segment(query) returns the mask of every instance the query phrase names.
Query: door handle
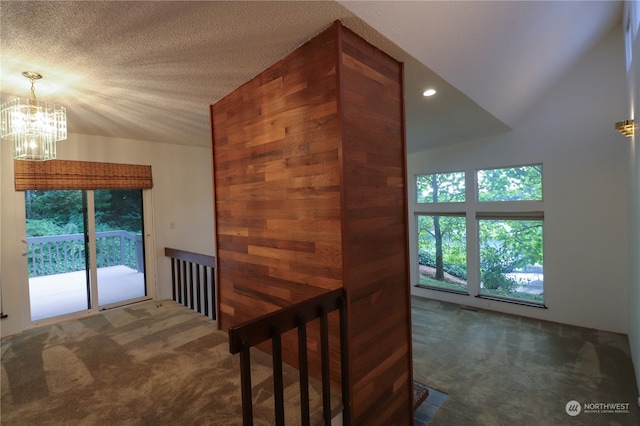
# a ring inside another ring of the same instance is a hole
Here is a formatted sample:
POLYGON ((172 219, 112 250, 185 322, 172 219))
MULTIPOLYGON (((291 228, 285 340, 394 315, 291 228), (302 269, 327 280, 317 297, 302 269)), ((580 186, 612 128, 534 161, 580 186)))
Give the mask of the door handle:
POLYGON ((19 240, 25 245, 25 250, 20 254, 23 256, 27 256, 28 252, 28 248, 29 246, 26 240, 24 239, 19 240))

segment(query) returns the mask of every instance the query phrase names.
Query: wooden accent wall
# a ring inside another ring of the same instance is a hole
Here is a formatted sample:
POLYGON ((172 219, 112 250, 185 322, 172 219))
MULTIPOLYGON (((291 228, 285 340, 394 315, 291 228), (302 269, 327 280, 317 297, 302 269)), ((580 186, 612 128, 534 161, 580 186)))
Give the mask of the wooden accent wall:
MULTIPOLYGON (((291 304, 343 286, 338 123, 337 108, 336 42, 334 33, 324 32, 212 106, 215 204, 216 218, 220 327, 225 330, 231 326, 291 304)), ((309 331, 310 363, 317 366, 319 357, 319 327, 309 331)), ((288 335, 283 338, 283 352, 286 360, 295 366, 297 349, 295 338, 288 335)), ((333 375, 339 375, 339 363, 332 363, 333 375)), ((334 352, 339 347, 336 334, 332 334, 334 352)), ((337 317, 330 320, 337 325, 337 317)))
POLYGON ((341 32, 340 79, 343 173, 343 201, 344 273, 350 311, 349 354, 351 359, 352 409, 358 416, 358 424, 412 424, 412 376, 410 310, 410 291, 408 273, 406 158, 404 130, 403 66, 347 29, 341 32))
MULTIPOLYGON (((412 424, 412 378, 405 165, 402 65, 336 22, 329 28, 211 107, 217 244, 220 325, 222 329, 332 289, 344 287, 348 298, 348 325, 353 423, 412 424)), ((332 373, 339 374, 337 320, 332 320, 332 373)), ((296 366, 296 343, 294 335, 283 340, 285 360, 296 366)), ((313 331, 309 333, 310 362, 316 361, 319 352, 318 335, 313 331)))

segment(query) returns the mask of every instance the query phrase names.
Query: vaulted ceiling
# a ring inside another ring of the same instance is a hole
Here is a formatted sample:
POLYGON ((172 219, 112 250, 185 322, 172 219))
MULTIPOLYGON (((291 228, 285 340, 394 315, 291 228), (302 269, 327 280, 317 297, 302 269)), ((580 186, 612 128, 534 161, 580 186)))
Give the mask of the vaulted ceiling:
POLYGON ((199 146, 210 145, 209 106, 244 83, 337 20, 405 64, 405 87, 408 152, 486 137, 507 131, 517 125, 552 87, 591 47, 622 21, 622 1, 326 1, 148 1, 1 1, 0 10, 1 101, 29 96, 29 81, 22 77, 22 71, 37 71, 45 76, 35 84, 39 99, 59 103, 68 109, 69 132, 199 146), (439 91, 434 97, 424 98, 421 93, 431 86, 439 91))

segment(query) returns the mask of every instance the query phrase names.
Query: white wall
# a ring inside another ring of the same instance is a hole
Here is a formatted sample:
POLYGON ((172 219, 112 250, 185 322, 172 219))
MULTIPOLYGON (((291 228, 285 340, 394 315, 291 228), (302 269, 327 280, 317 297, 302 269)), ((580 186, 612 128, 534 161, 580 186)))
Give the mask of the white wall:
MULTIPOLYGON (((629 339, 635 370, 637 384, 640 396, 640 136, 637 130, 635 135, 629 142, 629 204, 630 266, 629 293, 629 339)), ((636 122, 640 121, 640 33, 633 40, 629 40, 628 58, 630 65, 627 74, 628 108, 627 114, 619 120, 633 118, 636 122)), ((640 1, 626 1, 625 8, 625 16, 630 17, 629 22, 636 27, 632 32, 639 33, 640 11, 640 1)))
MULTIPOLYGON (((211 157, 209 148, 199 148, 140 141, 74 134, 70 134, 68 140, 58 143, 58 159, 152 165, 154 187, 151 191, 153 224, 152 230, 144 230, 151 235, 154 247, 147 247, 147 251, 151 250, 155 263, 155 271, 146 271, 158 299, 171 298, 170 263, 164 256, 164 247, 170 247, 214 256, 214 232, 211 157), (176 225, 170 230, 171 221, 176 225)), ((15 192, 13 185, 13 161, 11 157, 11 144, 4 140, 1 145, 0 166, 0 195, 1 199, 0 224, 2 238, 0 248, 0 281, 2 288, 2 301, 4 313, 9 316, 1 322, 1 336, 17 333, 29 325, 29 319, 24 311, 27 295, 28 278, 25 257, 21 256, 24 246, 20 240, 25 238, 24 192, 15 192)))
MULTIPOLYGON (((629 328, 628 301, 629 291, 627 172, 628 140, 614 131, 614 122, 625 116, 625 63, 622 27, 618 27, 560 81, 527 119, 508 134, 486 141, 469 142, 410 155, 408 161, 408 179, 413 183, 415 174, 464 170, 471 174, 475 169, 537 163, 543 163, 544 231, 545 309, 484 300, 479 298, 411 287, 413 294, 487 309, 627 334, 629 328)), ((412 249, 411 282, 417 283, 417 253, 412 249)), ((416 195, 410 194, 410 229, 415 229, 413 214, 419 207, 414 204, 416 195)), ((411 241, 412 248, 416 246, 415 237, 411 241)))

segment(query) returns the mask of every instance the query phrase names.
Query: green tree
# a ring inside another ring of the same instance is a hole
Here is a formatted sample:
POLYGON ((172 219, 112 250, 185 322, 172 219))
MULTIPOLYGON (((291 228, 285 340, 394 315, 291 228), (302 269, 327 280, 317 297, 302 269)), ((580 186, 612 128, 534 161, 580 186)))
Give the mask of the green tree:
POLYGON ((417 186, 417 199, 418 203, 440 203, 461 202, 465 201, 465 172, 454 172, 452 173, 442 173, 418 176, 416 180, 417 186))
POLYGON ((43 232, 46 226, 42 224, 46 222, 51 225, 47 228, 52 232, 56 232, 47 235, 57 235, 79 233, 84 229, 84 221, 83 192, 78 190, 59 190, 53 191, 34 190, 25 192, 25 202, 27 225, 27 236, 41 236, 29 234, 30 230, 34 232, 43 232), (34 220, 33 226, 28 224, 34 220))
MULTIPOLYGON (((435 174, 419 176, 417 180, 417 198, 419 202, 437 203, 444 202, 459 202, 465 200, 465 175, 462 171, 453 173, 435 174)), ((444 281, 443 237, 444 233, 440 221, 440 216, 432 216, 433 229, 426 228, 422 230, 432 235, 435 242, 435 280, 444 281)), ((454 232, 450 228, 449 232, 454 232)))
POLYGON ((46 236, 55 235, 59 235, 63 234, 62 228, 47 220, 39 219, 27 219, 26 226, 27 236, 32 237, 46 236))
MULTIPOLYGON (((493 290, 498 294, 508 294, 513 292, 517 286, 516 282, 507 275, 517 269, 521 269, 531 265, 542 265, 543 261, 542 246, 542 234, 543 222, 538 220, 481 220, 479 225, 481 272, 481 280, 484 288, 493 290)), ((478 200, 498 202, 511 201, 529 201, 542 199, 542 165, 537 165, 480 170, 477 175, 478 181, 478 200)))
POLYGON ((130 232, 137 233, 142 232, 141 228, 142 208, 142 190, 97 190, 94 192, 96 219, 96 223, 100 230, 117 230, 122 229, 130 232))
MULTIPOLYGON (((28 236, 42 236, 47 228, 51 233, 45 235, 56 235, 80 233, 84 231, 84 211, 83 190, 34 190, 25 192, 25 204, 28 236), (34 232, 39 235, 36 235, 29 232, 34 232)), ((142 190, 95 190, 94 194, 97 230, 125 230, 135 233, 141 233, 142 203, 142 190)))
MULTIPOLYGON (((480 220, 480 242, 481 278, 483 287, 504 294, 512 293, 518 284, 507 274, 530 265, 543 265, 542 242, 542 220, 510 220, 507 216, 505 220, 480 220)), ((456 254, 456 249, 465 250, 465 222, 452 220, 444 215, 421 215, 418 219, 419 232, 418 237, 420 264, 435 264, 436 279, 442 280, 445 272, 451 267, 452 258, 464 265, 466 276, 466 256, 456 254)), ((542 165, 481 170, 477 172, 478 186, 478 201, 483 202, 526 201, 542 199, 542 165)), ((417 203, 447 203, 465 201, 465 178, 463 172, 417 176, 417 203)))
POLYGON ((418 225, 419 263, 430 266, 435 268, 435 279, 444 281, 444 271, 465 280, 467 276, 466 269, 466 233, 465 218, 460 216, 434 215, 421 215, 417 217, 418 225), (440 241, 436 240, 436 236, 440 236, 440 241))
POLYGON ((530 265, 543 265, 542 240, 543 223, 539 220, 480 220, 479 225, 481 272, 481 280, 485 289, 497 290, 502 294, 511 293, 517 285, 516 281, 509 278, 505 275, 517 269, 523 269, 530 265))
POLYGON ((480 170, 478 173, 478 197, 479 201, 509 201, 542 200, 542 165, 533 165, 508 168, 504 168, 480 170))

